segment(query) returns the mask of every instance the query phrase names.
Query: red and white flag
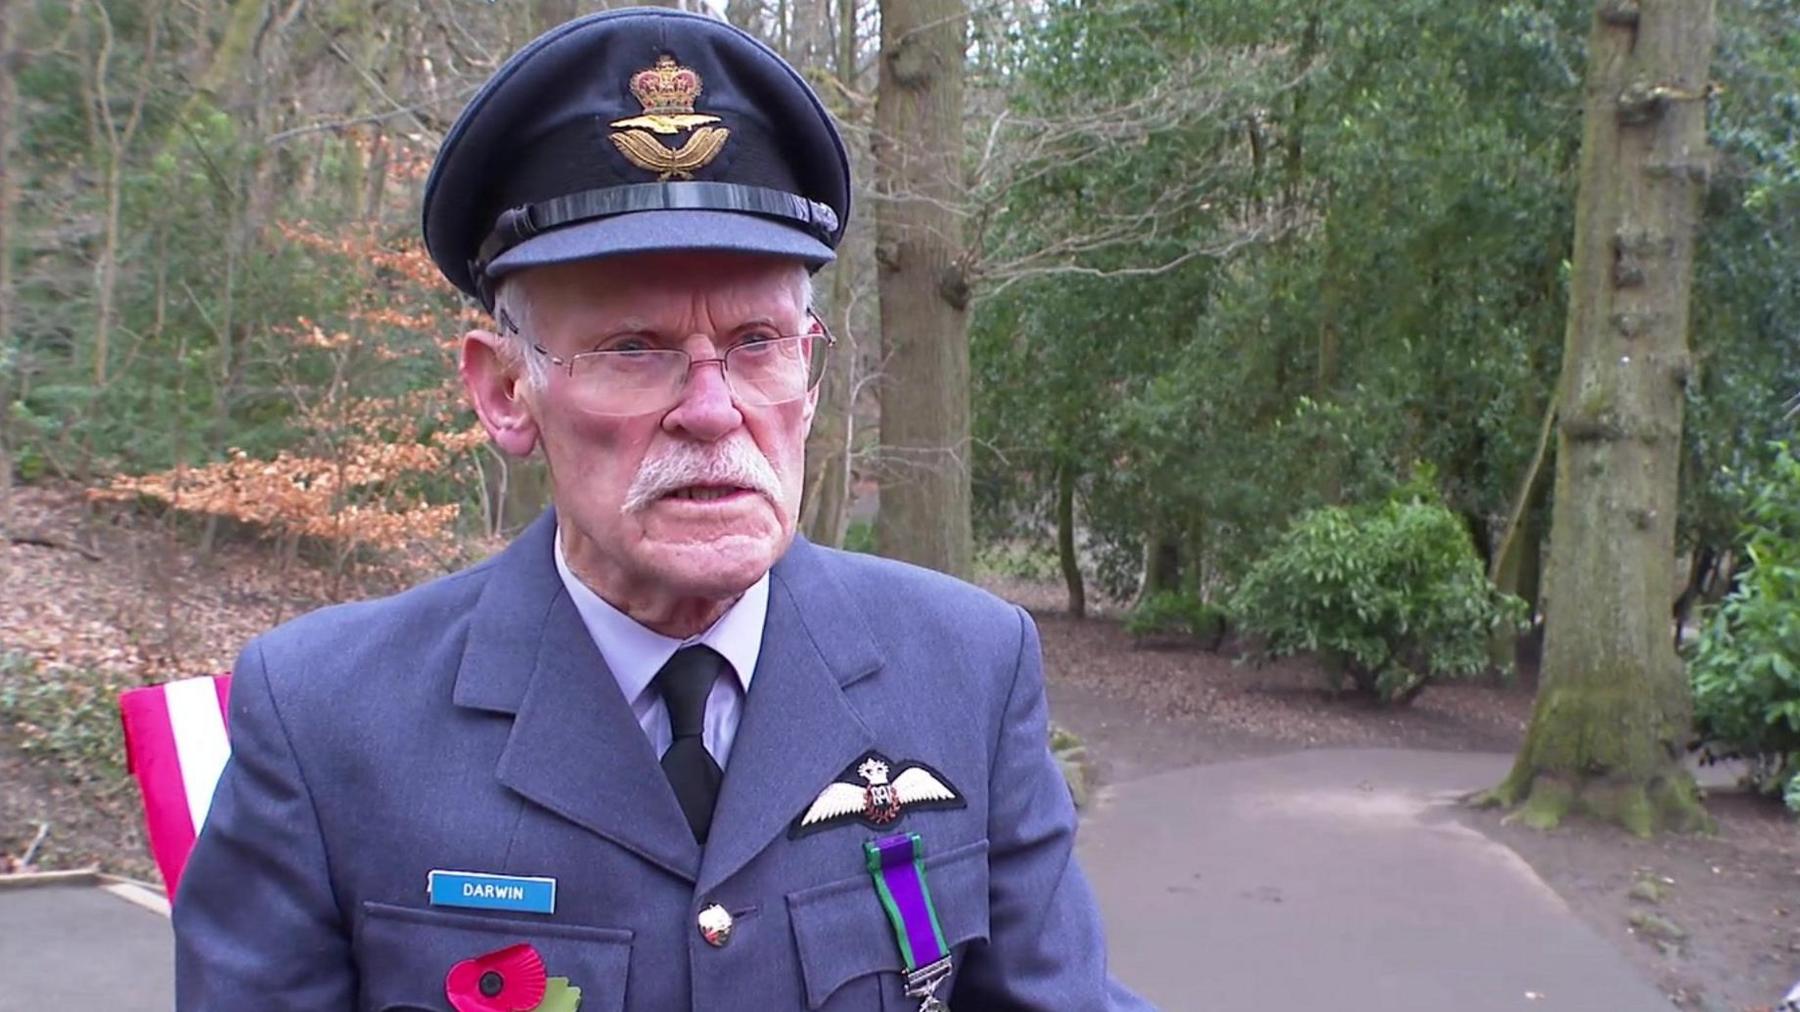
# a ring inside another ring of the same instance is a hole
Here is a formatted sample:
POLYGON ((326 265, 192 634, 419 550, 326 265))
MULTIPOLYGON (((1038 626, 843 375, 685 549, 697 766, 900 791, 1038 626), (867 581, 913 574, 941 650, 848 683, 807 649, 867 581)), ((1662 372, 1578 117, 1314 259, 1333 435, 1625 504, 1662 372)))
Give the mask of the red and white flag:
POLYGON ((138 781, 145 808, 148 842, 172 900, 184 865, 206 817, 216 783, 229 757, 226 718, 230 674, 191 678, 122 692, 120 702, 128 769, 138 781))

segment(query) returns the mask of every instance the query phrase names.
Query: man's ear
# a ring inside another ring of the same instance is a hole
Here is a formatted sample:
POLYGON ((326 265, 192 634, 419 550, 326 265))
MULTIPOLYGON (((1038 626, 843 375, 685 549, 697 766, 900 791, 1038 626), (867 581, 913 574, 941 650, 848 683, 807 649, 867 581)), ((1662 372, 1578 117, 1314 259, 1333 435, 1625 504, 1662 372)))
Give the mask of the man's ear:
POLYGON ((495 444, 508 454, 521 457, 530 456, 539 438, 539 430, 527 397, 527 379, 507 363, 507 350, 502 343, 507 339, 486 330, 472 330, 465 334, 462 342, 459 371, 466 390, 483 426, 495 444))

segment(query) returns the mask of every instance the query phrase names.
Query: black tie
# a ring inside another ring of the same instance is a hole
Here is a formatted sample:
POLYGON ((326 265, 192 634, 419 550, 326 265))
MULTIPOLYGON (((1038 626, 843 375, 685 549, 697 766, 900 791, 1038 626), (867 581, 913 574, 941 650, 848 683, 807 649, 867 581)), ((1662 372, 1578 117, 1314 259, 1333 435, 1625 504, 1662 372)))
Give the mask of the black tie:
POLYGON ((704 644, 679 649, 654 678, 668 711, 673 741, 660 762, 697 842, 706 843, 722 775, 721 769, 706 748, 703 738, 706 701, 719 671, 720 656, 704 644))

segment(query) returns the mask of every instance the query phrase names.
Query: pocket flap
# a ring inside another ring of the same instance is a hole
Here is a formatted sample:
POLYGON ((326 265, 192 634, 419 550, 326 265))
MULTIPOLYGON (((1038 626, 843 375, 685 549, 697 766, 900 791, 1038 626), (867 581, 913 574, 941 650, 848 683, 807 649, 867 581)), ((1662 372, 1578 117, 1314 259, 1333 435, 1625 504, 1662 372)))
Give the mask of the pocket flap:
POLYGON ((500 918, 365 902, 356 948, 362 972, 363 1004, 377 1010, 450 1010, 444 983, 452 965, 520 942, 530 943, 542 956, 549 977, 566 977, 581 993, 581 1012, 623 1012, 633 933, 629 930, 500 918))
MULTIPOLYGON (((883 972, 900 973, 903 968, 894 931, 880 902, 870 875, 864 874, 786 895, 810 1009, 820 1008, 834 991, 856 977, 883 972)), ((926 881, 947 945, 953 949, 972 940, 989 938, 987 843, 985 839, 926 857, 926 881)))

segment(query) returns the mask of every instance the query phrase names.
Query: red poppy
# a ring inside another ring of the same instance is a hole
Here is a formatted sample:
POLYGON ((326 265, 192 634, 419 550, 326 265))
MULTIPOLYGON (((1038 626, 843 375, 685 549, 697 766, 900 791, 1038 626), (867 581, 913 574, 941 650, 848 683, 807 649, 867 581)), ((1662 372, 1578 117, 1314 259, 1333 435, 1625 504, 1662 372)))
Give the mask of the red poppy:
POLYGON ((541 1003, 546 993, 547 975, 542 958, 532 945, 521 943, 458 962, 450 969, 445 982, 446 995, 456 1012, 526 1012, 541 1003))

